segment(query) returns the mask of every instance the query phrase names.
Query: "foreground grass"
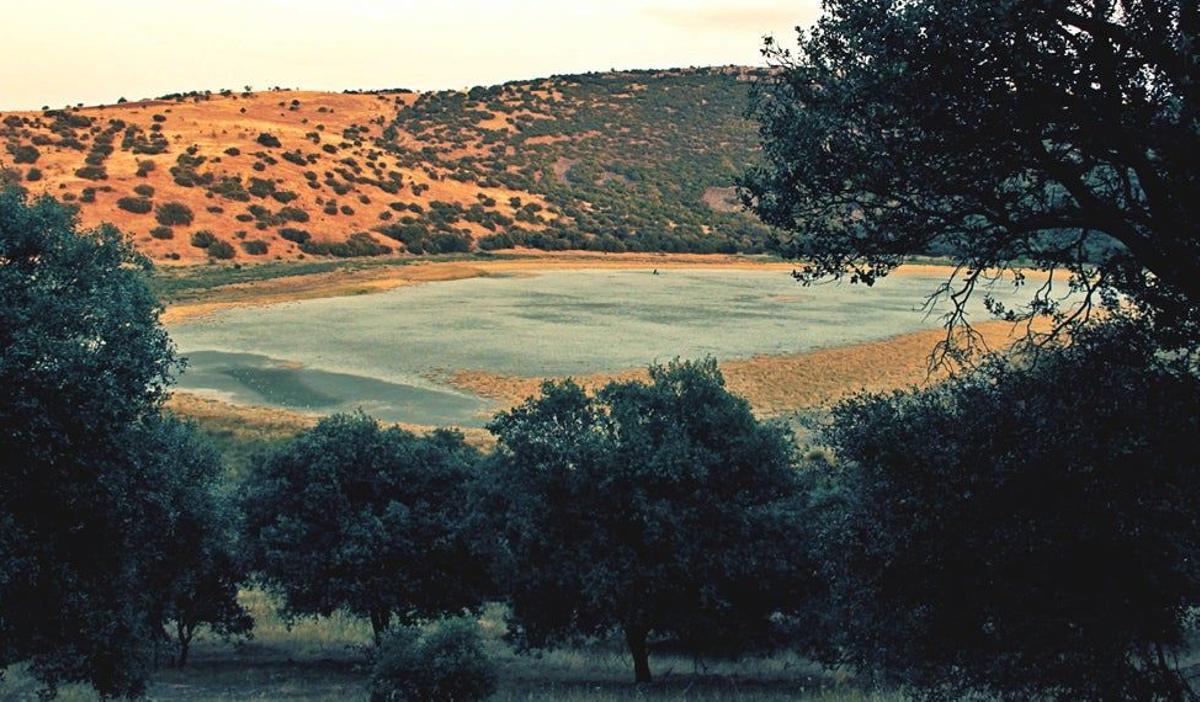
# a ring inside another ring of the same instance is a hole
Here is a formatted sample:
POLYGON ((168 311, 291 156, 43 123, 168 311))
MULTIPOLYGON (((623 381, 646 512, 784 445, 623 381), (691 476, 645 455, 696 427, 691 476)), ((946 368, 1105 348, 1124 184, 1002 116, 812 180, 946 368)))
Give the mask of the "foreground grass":
MULTIPOLYGON (((490 653, 500 669, 500 687, 493 700, 538 702, 556 700, 596 702, 627 700, 745 700, 750 701, 801 700, 807 702, 899 702, 899 697, 860 691, 807 661, 790 655, 711 663, 704 668, 692 660, 676 656, 656 656, 651 659, 657 679, 653 685, 632 685, 632 665, 619 646, 598 644, 589 648, 553 650, 536 656, 516 654, 502 639, 503 622, 501 609, 492 606, 482 618, 490 653)), ((290 625, 280 617, 272 598, 259 590, 244 591, 241 599, 257 620, 252 640, 228 642, 202 632, 195 643, 192 661, 185 669, 162 668, 152 677, 147 696, 154 700, 223 701, 254 699, 322 701, 329 700, 367 700, 370 627, 365 621, 344 615, 296 620, 290 625)), ((39 686, 20 668, 10 670, 0 685, 0 699, 34 700, 39 686)), ((85 686, 63 687, 59 697, 68 702, 89 702, 100 699, 85 686)))

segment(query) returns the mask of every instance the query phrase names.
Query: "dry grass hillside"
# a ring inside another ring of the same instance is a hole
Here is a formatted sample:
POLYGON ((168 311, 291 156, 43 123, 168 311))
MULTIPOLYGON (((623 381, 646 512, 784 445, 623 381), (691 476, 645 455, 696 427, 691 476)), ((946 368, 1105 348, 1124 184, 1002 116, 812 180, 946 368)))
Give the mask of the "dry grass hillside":
POLYGON ((616 73, 561 77, 464 91, 345 93, 291 91, 192 93, 114 105, 0 113, 0 178, 78 205, 84 226, 110 222, 129 234, 140 249, 158 261, 259 260, 439 253, 524 246, 548 249, 728 252, 760 249, 763 230, 726 199, 713 200, 752 159, 755 134, 741 117, 748 80, 731 68, 659 73, 616 73))

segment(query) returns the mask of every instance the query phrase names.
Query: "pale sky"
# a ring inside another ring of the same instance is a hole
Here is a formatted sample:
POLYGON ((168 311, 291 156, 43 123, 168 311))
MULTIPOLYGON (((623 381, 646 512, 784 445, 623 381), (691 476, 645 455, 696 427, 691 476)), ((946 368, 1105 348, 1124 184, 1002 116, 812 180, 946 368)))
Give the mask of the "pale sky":
POLYGON ((769 33, 790 44, 795 26, 810 24, 819 15, 819 0, 423 0, 17 0, 0 0, 0 110, 114 102, 120 97, 135 99, 191 90, 284 87, 327 90, 403 87, 417 89, 460 88, 556 74, 620 68, 657 68, 729 64, 760 65, 761 38, 769 33))

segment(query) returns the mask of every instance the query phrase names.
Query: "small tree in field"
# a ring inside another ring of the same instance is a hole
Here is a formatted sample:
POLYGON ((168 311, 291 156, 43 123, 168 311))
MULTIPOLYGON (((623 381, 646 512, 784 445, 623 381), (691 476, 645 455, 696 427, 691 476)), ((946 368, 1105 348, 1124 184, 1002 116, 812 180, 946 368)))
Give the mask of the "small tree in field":
POLYGON ((326 615, 342 609, 370 620, 377 640, 395 618, 405 624, 462 612, 477 607, 487 593, 486 568, 474 557, 462 528, 470 508, 466 489, 475 474, 479 454, 456 432, 442 429, 421 437, 397 428, 382 429, 372 418, 361 414, 331 416, 264 459, 252 472, 243 491, 246 548, 265 583, 282 596, 285 616, 326 615))
POLYGON ((154 582, 151 588, 158 601, 157 616, 166 636, 175 640, 176 647, 175 665, 186 665, 192 640, 202 625, 225 638, 248 635, 254 622, 237 600, 239 587, 246 577, 236 550, 235 527, 231 506, 219 492, 217 483, 223 473, 220 456, 211 442, 198 433, 194 426, 167 416, 153 423, 146 432, 142 445, 146 462, 153 473, 148 478, 170 498, 162 502, 164 509, 143 513, 142 522, 150 545, 158 548, 157 566, 153 571, 154 582))
POLYGON ((838 457, 824 504, 819 552, 832 587, 841 656, 835 659, 931 698, 1194 700, 1175 657, 1189 646, 1200 595, 1200 485, 1197 481, 1196 439, 1200 436, 1200 382, 1191 371, 1170 366, 1143 333, 1123 326, 1076 336, 1070 347, 1038 356, 1036 365, 996 360, 976 372, 925 390, 856 398, 837 406, 825 438, 838 457))
POLYGON ((573 382, 544 384, 541 395, 496 418, 489 427, 499 440, 496 465, 486 479, 499 542, 499 578, 512 606, 513 629, 520 644, 537 647, 621 630, 633 658, 637 682, 650 681, 649 644, 653 638, 672 638, 696 652, 736 653, 765 640, 771 630, 771 615, 802 598, 806 579, 798 575, 802 551, 796 530, 801 484, 790 434, 780 426, 757 421, 745 401, 728 393, 714 361, 676 364, 650 368, 651 382, 612 383, 592 398, 573 382))

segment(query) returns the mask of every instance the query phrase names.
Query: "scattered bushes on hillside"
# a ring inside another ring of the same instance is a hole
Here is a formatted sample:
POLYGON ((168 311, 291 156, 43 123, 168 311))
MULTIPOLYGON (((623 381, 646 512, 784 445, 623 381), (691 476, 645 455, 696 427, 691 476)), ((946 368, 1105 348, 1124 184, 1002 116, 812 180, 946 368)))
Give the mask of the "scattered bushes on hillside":
POLYGON ((149 198, 155 194, 155 187, 145 184, 141 184, 133 188, 133 191, 138 195, 149 198))
POLYGON ((371 674, 370 693, 372 702, 427 702, 431 700, 452 700, 456 702, 475 702, 489 698, 497 689, 498 677, 495 665, 486 655, 479 625, 470 619, 444 620, 425 632, 413 627, 399 627, 385 637, 376 651, 371 674))
POLYGON ((273 148, 277 148, 281 147, 281 141, 275 136, 268 133, 261 133, 256 139, 257 143, 265 147, 273 148))
POLYGON ((152 238, 160 240, 170 240, 174 238, 174 231, 169 227, 163 226, 159 226, 151 229, 149 233, 152 238))
POLYGON ((136 176, 144 178, 156 169, 156 165, 154 161, 148 160, 138 160, 137 165, 136 176))
POLYGON ((144 197, 122 197, 117 200, 117 206, 126 211, 136 214, 148 214, 153 208, 152 202, 148 199, 144 197))
POLYGON ((194 218, 194 214, 190 208, 182 203, 174 202, 167 202, 158 206, 155 212, 157 222, 165 226, 187 226, 191 224, 194 218))

